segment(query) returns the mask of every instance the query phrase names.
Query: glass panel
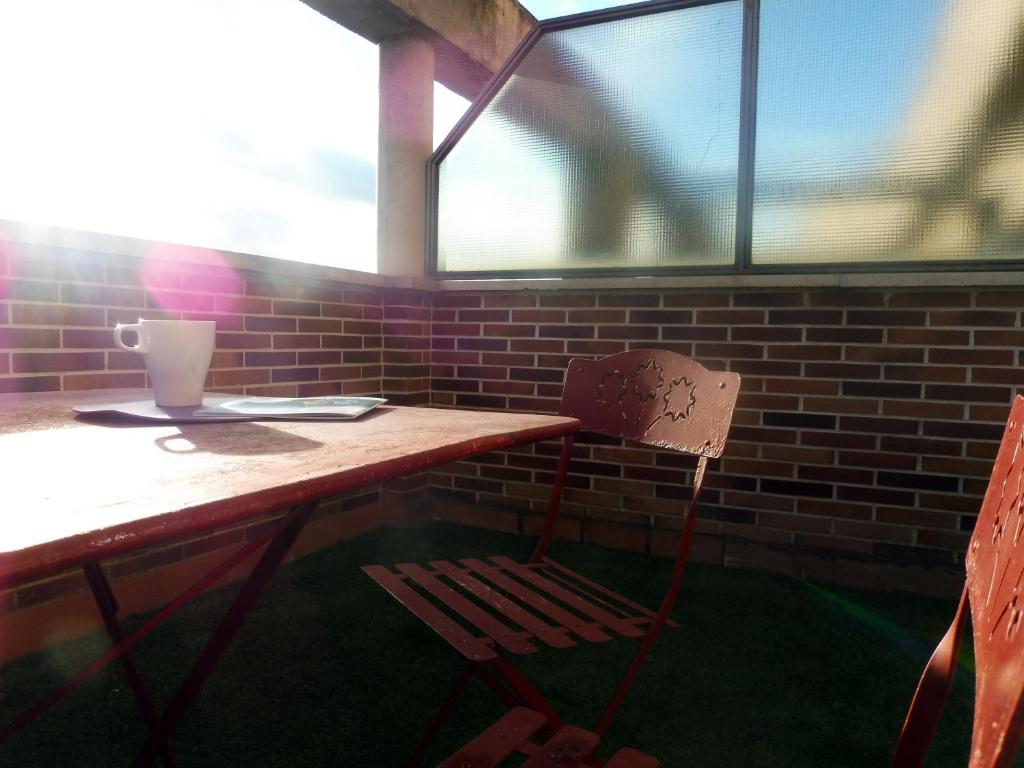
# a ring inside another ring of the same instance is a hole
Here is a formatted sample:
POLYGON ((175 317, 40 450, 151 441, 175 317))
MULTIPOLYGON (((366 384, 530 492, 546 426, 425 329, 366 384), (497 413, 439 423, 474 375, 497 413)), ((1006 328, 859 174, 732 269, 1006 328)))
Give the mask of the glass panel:
POLYGON ((444 272, 642 268, 729 265, 734 258, 742 19, 742 4, 737 0, 550 32, 541 38, 439 166, 438 269, 444 272))
POLYGON ((869 3, 846 0, 762 0, 752 257, 755 264, 873 261, 1008 259, 1024 256, 1024 111, 1021 96, 1024 80, 1024 4, 1016 0, 876 0, 869 3))
POLYGON ((8 219, 376 271, 377 47, 295 0, 177 0, 173 3, 136 0, 64 0, 60 2, 0 2, 0 219, 8 219))

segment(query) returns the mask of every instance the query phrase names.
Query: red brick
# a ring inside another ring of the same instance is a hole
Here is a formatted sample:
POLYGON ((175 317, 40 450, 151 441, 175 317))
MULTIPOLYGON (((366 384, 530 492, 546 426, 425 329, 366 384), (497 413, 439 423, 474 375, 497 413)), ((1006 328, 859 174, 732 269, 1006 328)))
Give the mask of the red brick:
POLYGON ((797 342, 801 340, 803 335, 803 330, 795 327, 783 327, 767 326, 763 327, 749 326, 735 326, 730 329, 729 338, 733 341, 765 341, 788 342, 797 342))
POLYGON ((808 411, 841 414, 859 414, 866 415, 877 414, 879 404, 877 400, 867 399, 859 399, 845 395, 841 397, 805 397, 803 401, 803 410, 808 411))
POLYGON ((169 310, 211 311, 216 307, 213 295, 194 293, 183 293, 159 290, 147 292, 147 307, 169 310))
POLYGON ((321 315, 321 306, 318 302, 302 301, 274 300, 272 311, 274 315, 297 315, 317 317, 321 315))
POLYGON ((739 292, 733 295, 733 305, 739 307, 749 306, 760 307, 795 307, 804 305, 804 294, 800 292, 781 292, 773 293, 769 291, 760 291, 751 293, 739 292))
MULTIPOLYGON (((724 291, 712 293, 678 293, 666 294, 664 298, 664 307, 687 307, 691 308, 706 307, 727 307, 729 303, 729 293, 724 291)), ((601 306, 613 306, 604 302, 606 297, 601 296, 601 306)))
POLYGON ((846 290, 836 290, 821 289, 808 291, 809 305, 814 306, 862 307, 881 307, 884 303, 884 294, 876 291, 846 290))
POLYGON ((907 310, 848 310, 847 315, 847 325, 885 326, 921 326, 925 324, 927 313, 923 311, 907 310))
POLYGON ((606 293, 598 296, 598 306, 603 307, 620 307, 624 308, 633 307, 658 307, 661 302, 660 295, 651 293, 632 293, 634 292, 620 293, 606 293))
POLYGON ((539 306, 544 307, 563 307, 568 308, 591 307, 595 306, 596 302, 596 297, 591 294, 555 293, 539 295, 539 306))
POLYGON ((847 345, 844 351, 845 360, 854 361, 919 363, 924 361, 925 349, 918 347, 904 347, 884 345, 872 346, 863 346, 847 345))
POLYGON ((925 308, 936 307, 968 307, 971 303, 971 296, 969 292, 963 291, 944 291, 932 292, 908 291, 906 292, 896 292, 890 295, 887 303, 888 307, 921 307, 925 308))
POLYGON ((145 375, 141 372, 120 372, 118 373, 101 373, 71 374, 63 376, 63 389, 68 391, 107 388, 141 388, 145 386, 145 375))
POLYGON ((113 347, 113 335, 110 329, 97 330, 87 329, 64 329, 61 333, 61 346, 66 349, 108 349, 113 347))
POLYGON ((696 313, 696 323, 704 325, 714 325, 719 324, 728 326, 739 325, 763 325, 765 321, 765 312, 760 310, 718 309, 714 310, 701 310, 696 313))
POLYGON ((883 329, 874 328, 823 327, 825 328, 807 328, 806 333, 807 342, 855 343, 870 344, 881 343, 883 338, 883 329))
POLYGON ((923 418, 956 419, 963 419, 963 405, 958 403, 942 403, 926 401, 918 401, 901 400, 897 401, 884 401, 882 411, 884 415, 923 418))
POLYGON ((41 352, 39 353, 16 353, 12 355, 12 368, 14 373, 33 373, 75 371, 103 370, 105 359, 103 352, 41 352))
POLYGON ((144 293, 143 289, 117 287, 100 285, 86 285, 70 283, 66 283, 61 286, 61 299, 64 303, 79 304, 137 307, 144 307, 144 293))
POLYGON ((890 453, 875 451, 850 451, 840 450, 838 458, 839 465, 887 469, 897 469, 912 470, 917 468, 917 457, 908 454, 890 453))
POLYGON ((964 385, 965 386, 934 384, 927 384, 925 388, 925 398, 936 400, 950 400, 958 402, 972 401, 977 402, 989 402, 998 403, 1009 402, 1011 397, 1011 389, 1003 387, 991 387, 964 385))
POLYGON ((771 378, 765 380, 765 390, 771 392, 790 392, 794 394, 815 395, 836 395, 839 391, 839 385, 837 381, 806 379, 777 379, 771 378))
MULTIPOLYGON (((532 307, 536 305, 536 295, 524 292, 513 294, 488 294, 483 297, 483 305, 486 307, 532 307)), ((435 296, 434 306, 439 306, 436 301, 435 296)))
POLYGON ((887 341, 891 344, 918 345, 965 346, 970 345, 970 332, 965 330, 946 330, 927 328, 888 328, 887 333, 887 341))
MULTIPOLYGON (((664 326, 661 330, 661 339, 682 340, 727 341, 729 330, 725 327, 694 325, 684 325, 682 326, 664 326)), ((688 344, 686 349, 678 349, 674 346, 659 343, 657 347, 671 351, 676 351, 682 354, 691 354, 688 344)), ((737 335, 733 340, 740 340, 737 335)), ((733 328, 734 333, 739 329, 733 328)), ((754 328, 745 330, 759 330, 754 328)))
POLYGON ((1024 369, 1017 367, 985 368, 976 367, 971 369, 971 379, 972 383, 983 383, 1006 384, 1017 386, 1024 386, 1024 369))
POLYGON ((297 293, 297 288, 293 283, 283 280, 277 280, 262 278, 256 278, 254 279, 246 279, 245 284, 245 295, 252 296, 291 299, 296 297, 297 293))
POLYGON ((929 313, 929 325, 938 326, 968 326, 972 327, 985 326, 1015 326, 1017 318, 1017 311, 976 310, 960 310, 940 311, 934 310, 929 313))
POLYGON ((481 296, 472 294, 457 292, 451 292, 447 293, 440 293, 433 296, 432 302, 434 307, 480 307, 482 303, 481 296))
POLYGON ((939 347, 928 349, 928 359, 929 363, 963 365, 977 365, 1008 366, 1013 365, 1013 350, 1003 349, 971 349, 943 348, 939 347))
POLYGON ((18 325, 96 326, 104 326, 106 322, 105 312, 103 308, 97 307, 76 307, 53 304, 12 304, 11 309, 11 323, 18 325))
POLYGON ((58 283, 50 283, 0 278, 0 297, 13 300, 55 302, 59 300, 58 283))
POLYGON ((977 296, 976 301, 976 305, 980 307, 1008 307, 1019 308, 1021 305, 1021 294, 1019 289, 1006 291, 980 291, 977 296))
POLYGON ((484 336, 499 337, 533 337, 537 335, 536 328, 532 325, 500 324, 495 324, 489 323, 483 325, 482 332, 484 336))
MULTIPOLYGON (((512 339, 507 348, 514 352, 557 353, 565 351, 565 342, 561 340, 551 339, 512 339)), ((504 348, 490 348, 482 350, 491 352, 498 351, 505 351, 504 348)), ((572 352, 571 343, 568 351, 572 352)), ((621 348, 620 344, 615 347, 621 348)), ((469 349, 469 347, 463 347, 462 348, 469 349)))
POLYGON ((336 303, 324 303, 320 305, 321 307, 321 315, 325 317, 339 318, 360 319, 366 317, 365 312, 368 308, 355 305, 336 303))
POLYGON ((28 376, 26 377, 13 377, 0 379, 0 393, 21 393, 47 391, 60 391, 60 376, 28 376))
POLYGON ((960 367, 948 367, 931 365, 927 366, 903 365, 885 365, 883 371, 883 378, 887 380, 923 382, 966 382, 967 369, 960 367))
POLYGON ((104 281, 104 266, 101 260, 77 257, 77 254, 66 252, 57 258, 51 259, 31 256, 12 260, 9 269, 10 274, 15 276, 37 278, 59 281, 69 281, 91 283, 104 281))
POLYGON ((272 336, 268 333, 246 333, 218 332, 216 335, 216 347, 223 349, 265 349, 270 347, 272 336))
POLYGON ((881 366, 857 363, 805 363, 804 372, 808 377, 823 378, 864 379, 878 380, 881 376, 881 366))
POLYGON ((806 344, 799 345, 767 345, 767 358, 772 359, 801 360, 836 360, 840 359, 842 347, 836 346, 806 344))
POLYGON ((341 363, 342 358, 342 354, 340 350, 305 350, 297 352, 297 365, 329 365, 341 363))
POLYGON ((255 367, 292 366, 296 364, 296 353, 293 351, 279 351, 275 352, 261 351, 246 351, 244 354, 245 365, 255 367))
MULTIPOLYGON (((0 348, 11 349, 52 349, 60 347, 60 331, 56 329, 2 327, 0 331, 0 348)), ((108 339, 113 346, 112 335, 108 333, 108 339)))
POLYGON ((253 384, 265 384, 270 383, 270 369, 257 369, 249 368, 247 369, 214 371, 214 386, 220 387, 229 386, 241 386, 253 384))

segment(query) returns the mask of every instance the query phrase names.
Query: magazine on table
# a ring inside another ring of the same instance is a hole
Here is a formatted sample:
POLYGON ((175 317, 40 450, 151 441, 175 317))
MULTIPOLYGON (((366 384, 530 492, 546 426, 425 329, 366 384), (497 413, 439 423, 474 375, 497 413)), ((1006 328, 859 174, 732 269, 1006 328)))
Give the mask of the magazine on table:
POLYGON ((319 397, 293 398, 244 397, 201 408, 193 412, 197 416, 232 415, 265 418, 327 420, 343 420, 354 419, 386 402, 386 399, 370 397, 323 396, 319 397))

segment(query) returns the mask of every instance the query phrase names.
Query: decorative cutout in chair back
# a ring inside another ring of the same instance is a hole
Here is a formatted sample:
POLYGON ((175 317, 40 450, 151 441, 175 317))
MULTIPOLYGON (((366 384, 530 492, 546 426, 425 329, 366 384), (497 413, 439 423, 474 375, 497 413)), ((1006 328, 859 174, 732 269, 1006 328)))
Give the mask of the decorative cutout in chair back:
POLYGON ((559 414, 581 419, 583 430, 623 437, 653 445, 710 457, 719 457, 724 449, 741 380, 738 374, 709 371, 698 363, 675 353, 658 350, 637 350, 614 355, 598 360, 572 359, 568 367, 559 414))
POLYGON ((967 577, 976 659, 976 698, 970 764, 973 768, 1010 765, 1021 736, 1021 698, 1024 691, 1024 634, 1021 630, 1024 613, 1024 398, 1018 396, 1014 402, 967 555, 967 577))

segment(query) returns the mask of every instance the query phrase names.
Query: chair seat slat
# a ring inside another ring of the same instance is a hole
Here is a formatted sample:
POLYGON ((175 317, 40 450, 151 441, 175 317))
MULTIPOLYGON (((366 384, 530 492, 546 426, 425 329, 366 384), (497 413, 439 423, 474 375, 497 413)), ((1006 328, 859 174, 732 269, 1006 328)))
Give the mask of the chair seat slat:
POLYGON ((474 558, 459 560, 464 565, 474 572, 479 574, 499 588, 537 610, 584 639, 593 642, 607 642, 612 638, 597 624, 586 622, 537 593, 524 584, 509 577, 499 568, 474 558))
POLYGON ((504 556, 495 556, 490 558, 491 561, 534 587, 543 591, 583 614, 597 621, 625 637, 642 637, 644 632, 632 622, 614 615, 584 599, 580 596, 539 575, 531 569, 504 556))
MULTIPOLYGON (((619 594, 557 562, 545 557, 541 561, 546 565, 568 576, 573 580, 613 599, 639 613, 652 619, 656 616, 656 612, 649 609, 624 596, 619 594)), ((674 628, 678 628, 679 624, 670 618, 665 623, 674 628)))
POLYGON ((521 744, 526 741, 545 725, 546 719, 541 713, 520 707, 513 709, 442 764, 438 768, 495 768, 521 744))
POLYGON ((415 590, 404 583, 402 579, 381 565, 362 566, 362 570, 464 656, 472 661, 488 661, 497 658, 497 654, 484 639, 472 635, 437 608, 415 590))
POLYGON ((533 756, 524 763, 522 768, 574 768, 583 764, 583 760, 595 749, 599 742, 599 737, 594 733, 572 726, 565 726, 558 731, 553 738, 540 747, 533 756))
POLYGON ((433 573, 414 563, 400 563, 394 567, 454 611, 485 633, 503 648, 514 654, 527 654, 536 652, 537 648, 527 638, 525 633, 514 631, 477 605, 446 585, 433 573))
POLYGON ((493 608, 531 633, 538 639, 552 647, 563 648, 575 646, 576 642, 566 634, 565 629, 548 624, 533 614, 526 611, 516 603, 475 578, 468 572, 447 561, 431 561, 429 565, 493 608))

